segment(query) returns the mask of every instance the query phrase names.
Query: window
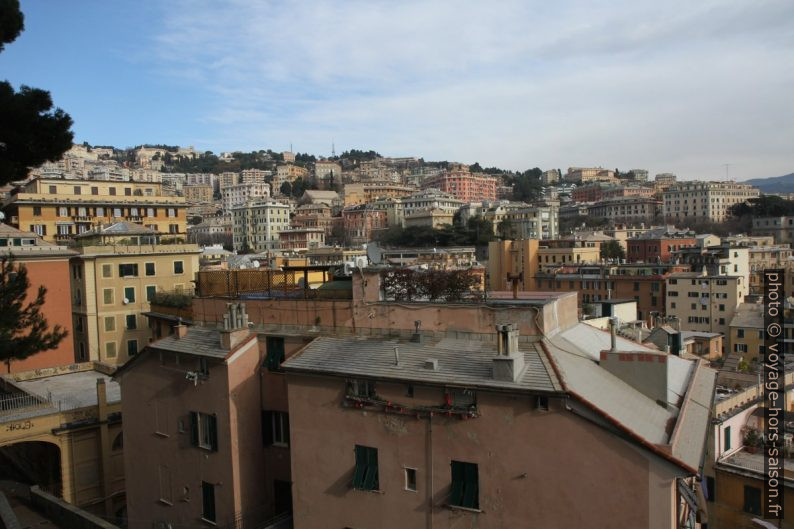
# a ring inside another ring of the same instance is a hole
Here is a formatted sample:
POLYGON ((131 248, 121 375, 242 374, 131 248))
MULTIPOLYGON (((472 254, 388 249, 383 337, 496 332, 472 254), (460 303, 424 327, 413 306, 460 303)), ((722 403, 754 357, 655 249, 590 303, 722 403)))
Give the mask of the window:
POLYGON ((135 301, 135 288, 133 287, 125 287, 124 290, 124 297, 127 303, 131 303, 135 301))
POLYGON ((347 395, 350 396, 364 398, 372 398, 376 396, 375 389, 375 385, 374 381, 363 380, 359 379, 347 380, 347 395))
POLYGON ((723 444, 723 451, 727 451, 731 449, 731 427, 729 426, 724 429, 723 433, 724 437, 723 444))
POLYGON ((134 263, 130 264, 119 264, 119 277, 138 277, 138 265, 134 263))
POLYGON ((174 274, 183 274, 184 270, 183 263, 183 261, 174 261, 173 264, 173 268, 174 274))
POLYGON ((738 343, 734 344, 734 352, 748 353, 748 345, 746 344, 745 344, 738 343))
POLYGON ((449 501, 449 505, 474 509, 479 509, 478 488, 478 464, 455 461, 451 461, 451 475, 452 479, 451 490, 449 501))
POLYGON ((136 316, 133 314, 129 314, 131 315, 126 315, 126 329, 129 330, 133 330, 137 329, 137 325, 136 316))
POLYGON ((33 216, 41 216, 41 207, 39 206, 33 206, 33 216))
POLYGON ((155 274, 155 263, 151 262, 147 262, 146 264, 145 262, 145 275, 148 276, 154 276, 155 274))
POLYGON ((81 193, 81 187, 77 186, 74 186, 73 188, 75 196, 76 195, 80 195, 81 193))
POLYGON ((111 187, 110 189, 109 187, 109 193, 111 196, 115 196, 116 194, 116 189, 115 187, 111 187))
POLYGON ((214 415, 198 412, 190 412, 191 424, 191 445, 213 451, 218 451, 217 438, 217 419, 214 415))
POLYGON ((132 189, 130 188, 124 188, 124 195, 127 196, 131 196, 132 194, 132 189))
POLYGON ((95 216, 100 217, 104 217, 105 213, 105 208, 103 207, 97 207, 95 211, 95 216))
POLYGON ((268 336, 266 339, 266 365, 269 371, 276 371, 280 369, 280 365, 285 360, 284 343, 284 337, 276 337, 268 336))
POLYGON ((749 485, 744 485, 744 505, 743 510, 748 513, 756 515, 761 515, 761 488, 753 487, 749 485))
POLYGON ((106 357, 109 358, 115 358, 116 356, 116 343, 114 342, 107 342, 105 343, 105 347, 106 357))
POLYGON ((108 305, 110 305, 114 303, 114 290, 111 288, 107 288, 103 289, 103 304, 108 305))
POLYGON ((94 186, 92 186, 91 189, 91 194, 93 195, 97 195, 99 194, 99 190, 98 187, 94 186))
POLYGON ((216 519, 214 485, 210 483, 202 481, 202 519, 215 523, 216 519))
POLYGON ((133 339, 127 341, 127 355, 130 357, 136 355, 138 351, 138 347, 137 340, 133 339))
POLYGON ((706 476, 706 491, 707 501, 712 502, 716 500, 715 478, 710 476, 706 476))
POLYGON ((535 409, 542 411, 548 411, 549 405, 548 397, 544 396, 535 396, 535 409))
POLYGON ((104 327, 106 332, 110 332, 115 331, 115 316, 108 316, 104 318, 104 327))
POLYGON ((671 309, 675 309, 676 308, 676 304, 675 302, 671 302, 671 309))
POLYGON ((150 303, 153 299, 156 292, 156 286, 154 285, 149 285, 147 286, 146 287, 146 301, 150 303))
POLYGON ((720 304, 718 310, 722 312, 726 311, 725 310, 725 306, 724 304, 720 304))
POLYGON ((404 468, 405 476, 405 490, 410 491, 417 491, 417 473, 416 469, 412 468, 404 468))
POLYGON ((57 189, 55 185, 50 185, 49 188, 49 194, 57 194, 57 189))
POLYGON ((174 208, 167 208, 167 217, 172 218, 176 217, 176 209, 174 208))
POLYGON ((737 329, 737 338, 739 338, 743 339, 744 337, 744 329, 737 329))
POLYGON ((102 267, 102 277, 104 278, 108 278, 112 277, 112 265, 108 264, 103 264, 102 267))
POLYGON ((355 445, 355 468, 353 480, 353 485, 354 489, 373 491, 379 490, 378 463, 378 453, 377 448, 355 445))
POLYGON ((288 413, 276 411, 270 411, 262 410, 262 416, 263 442, 265 446, 278 446, 285 447, 289 446, 289 420, 288 413))

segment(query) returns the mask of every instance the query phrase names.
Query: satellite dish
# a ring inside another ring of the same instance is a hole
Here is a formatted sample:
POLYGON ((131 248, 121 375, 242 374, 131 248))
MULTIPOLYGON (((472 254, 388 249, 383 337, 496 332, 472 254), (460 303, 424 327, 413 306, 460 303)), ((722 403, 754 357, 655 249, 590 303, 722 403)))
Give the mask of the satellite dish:
POLYGON ((257 260, 255 260, 251 263, 254 268, 259 268, 260 266, 260 262, 257 260))
POLYGON ((377 242, 371 242, 366 245, 366 250, 367 256, 369 260, 372 264, 380 264, 382 257, 381 250, 377 242))
POLYGON ((130 303, 130 300, 129 299, 125 297, 122 302, 125 305, 130 303))

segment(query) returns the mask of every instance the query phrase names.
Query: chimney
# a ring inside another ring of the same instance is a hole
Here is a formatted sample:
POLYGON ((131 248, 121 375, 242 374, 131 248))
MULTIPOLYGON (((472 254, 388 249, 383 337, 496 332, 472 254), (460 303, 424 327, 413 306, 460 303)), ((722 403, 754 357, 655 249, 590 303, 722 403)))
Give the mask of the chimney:
POLYGON ((184 324, 180 318, 176 326, 174 326, 174 335, 177 339, 181 339, 187 335, 188 326, 184 324))
POLYGON ((422 341, 422 336, 420 331, 421 325, 421 320, 415 320, 414 324, 415 326, 415 331, 412 335, 410 341, 413 343, 421 343, 422 341))
POLYGON ((609 323, 611 339, 611 345, 610 352, 613 353, 617 352, 617 333, 618 319, 615 317, 609 317, 609 323))
POLYGON ((224 315, 223 320, 223 328, 220 332, 220 344, 223 349, 227 350, 231 350, 235 347, 251 334, 248 328, 248 318, 244 303, 227 303, 227 311, 224 315))
POLYGON ((524 368, 524 355, 519 351, 518 344, 519 333, 515 324, 505 324, 501 325, 496 325, 497 337, 497 356, 493 358, 493 375, 494 379, 499 381, 516 382, 522 373, 524 368))

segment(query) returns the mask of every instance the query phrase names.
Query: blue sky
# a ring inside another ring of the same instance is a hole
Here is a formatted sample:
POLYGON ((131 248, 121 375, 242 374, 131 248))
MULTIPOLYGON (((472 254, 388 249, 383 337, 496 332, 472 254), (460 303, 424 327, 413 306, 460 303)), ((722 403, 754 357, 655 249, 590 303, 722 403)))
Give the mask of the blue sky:
POLYGON ((74 117, 76 140, 122 147, 145 143, 190 145, 212 151, 271 149, 329 154, 332 139, 338 152, 351 148, 374 149, 387 156, 411 155, 519 169, 595 165, 677 172, 681 178, 724 178, 728 163, 731 177, 742 179, 794 172, 794 3, 789 0, 651 1, 618 0, 469 2, 465 1, 262 1, 244 0, 80 1, 22 0, 27 30, 0 55, 0 78, 50 90, 56 103, 74 117))

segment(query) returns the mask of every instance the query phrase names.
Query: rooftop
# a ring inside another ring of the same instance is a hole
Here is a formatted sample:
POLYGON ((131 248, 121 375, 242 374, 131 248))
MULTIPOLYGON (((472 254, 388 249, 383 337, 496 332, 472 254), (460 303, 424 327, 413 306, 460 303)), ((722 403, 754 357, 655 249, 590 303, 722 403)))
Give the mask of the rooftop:
POLYGON ((423 338, 422 343, 415 343, 405 339, 362 338, 354 337, 347 338, 319 337, 283 364, 285 371, 298 373, 305 372, 344 377, 351 376, 444 385, 452 385, 520 391, 549 392, 560 392, 561 388, 552 370, 538 350, 535 344, 521 343, 519 347, 524 356, 526 366, 523 374, 517 382, 494 380, 492 370, 493 360, 497 355, 496 341, 470 340, 451 338, 423 338), (425 368, 425 362, 429 359, 439 360, 437 370, 425 368), (395 346, 398 350, 399 364, 395 365, 395 346))
POLYGON ((752 328, 763 329, 764 325, 763 304, 749 303, 741 303, 737 308, 735 313, 729 325, 730 327, 745 328, 752 328))
MULTIPOLYGON (((749 475, 763 480, 764 472, 764 454, 760 452, 752 454, 744 450, 740 450, 727 457, 723 458, 717 462, 717 467, 722 470, 747 476, 749 475)), ((794 469, 790 468, 784 468, 785 486, 790 488, 794 488, 794 469)))
POLYGON ((189 355, 223 359, 229 354, 230 350, 222 348, 220 340, 220 331, 216 328, 194 326, 189 328, 185 336, 179 338, 175 334, 156 341, 150 344, 149 348, 159 350, 182 353, 189 355))

